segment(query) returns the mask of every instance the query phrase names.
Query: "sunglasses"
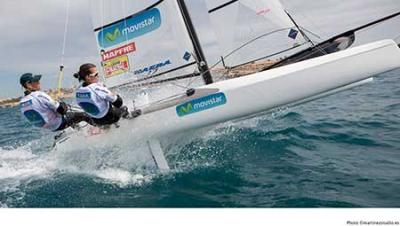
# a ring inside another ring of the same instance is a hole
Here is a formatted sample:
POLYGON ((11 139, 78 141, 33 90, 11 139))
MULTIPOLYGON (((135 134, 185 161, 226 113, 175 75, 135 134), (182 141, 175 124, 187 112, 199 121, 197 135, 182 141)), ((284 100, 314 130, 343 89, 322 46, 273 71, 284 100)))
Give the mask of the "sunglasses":
POLYGON ((87 75, 87 76, 92 77, 98 77, 99 73, 98 72, 91 74, 87 75))

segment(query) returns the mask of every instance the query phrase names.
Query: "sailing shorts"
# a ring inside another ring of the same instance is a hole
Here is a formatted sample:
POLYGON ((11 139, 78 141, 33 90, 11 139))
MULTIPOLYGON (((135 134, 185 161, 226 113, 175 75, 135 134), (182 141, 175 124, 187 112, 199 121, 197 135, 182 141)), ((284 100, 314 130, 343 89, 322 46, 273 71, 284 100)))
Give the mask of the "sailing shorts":
POLYGON ((109 109, 109 110, 105 116, 99 119, 95 118, 93 118, 93 120, 95 124, 100 126, 105 125, 109 125, 118 122, 123 115, 126 114, 127 114, 127 108, 123 106, 119 108, 116 107, 111 105, 109 109))
POLYGON ((82 112, 67 112, 65 116, 63 116, 61 125, 54 131, 60 131, 65 129, 68 127, 73 126, 83 121, 84 121, 90 124, 93 124, 93 121, 86 113, 82 112))

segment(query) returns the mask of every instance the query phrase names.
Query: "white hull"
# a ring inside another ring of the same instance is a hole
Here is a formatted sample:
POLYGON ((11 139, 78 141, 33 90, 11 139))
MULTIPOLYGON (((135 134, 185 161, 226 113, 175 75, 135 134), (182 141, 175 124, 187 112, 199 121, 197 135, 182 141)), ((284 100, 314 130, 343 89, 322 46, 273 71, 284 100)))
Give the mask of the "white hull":
MULTIPOLYGON (((299 103, 321 97, 328 92, 333 92, 350 87, 354 83, 360 82, 380 73, 400 67, 400 49, 392 40, 384 40, 320 57, 290 65, 251 75, 232 79, 203 86, 198 88, 197 97, 202 89, 209 90, 213 93, 218 93, 213 100, 209 98, 212 94, 200 94, 206 96, 202 103, 197 101, 196 93, 193 97, 180 98, 160 105, 160 110, 152 110, 132 120, 125 120, 120 122, 121 127, 100 135, 82 139, 81 135, 73 135, 88 145, 92 145, 90 140, 95 138, 98 145, 110 144, 110 140, 156 139, 163 136, 192 129, 203 127, 264 112, 281 106, 299 103), (188 103, 197 104, 198 111, 190 113, 188 107, 180 117, 177 111, 177 107, 184 103, 186 107, 188 103), (202 111, 208 105, 212 107, 202 111)), ((69 139, 62 144, 67 144, 74 139, 69 139)), ((57 146, 65 146, 61 144, 57 146)))

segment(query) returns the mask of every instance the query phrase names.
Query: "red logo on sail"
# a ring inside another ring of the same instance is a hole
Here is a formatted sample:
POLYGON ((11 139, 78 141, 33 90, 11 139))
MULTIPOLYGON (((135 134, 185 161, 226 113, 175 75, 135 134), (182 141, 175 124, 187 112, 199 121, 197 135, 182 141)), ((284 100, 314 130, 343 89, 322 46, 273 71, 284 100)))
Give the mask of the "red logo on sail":
POLYGON ((134 42, 125 45, 118 48, 107 51, 102 51, 101 54, 102 60, 105 61, 118 57, 123 55, 127 55, 129 53, 136 51, 136 47, 134 42))
POLYGON ((264 15, 271 11, 271 9, 269 8, 266 8, 259 10, 255 13, 258 15, 264 15))
POLYGON ((130 69, 129 60, 127 55, 123 55, 125 56, 120 56, 110 60, 103 62, 103 68, 105 73, 105 77, 107 78, 125 73, 129 71, 130 69))

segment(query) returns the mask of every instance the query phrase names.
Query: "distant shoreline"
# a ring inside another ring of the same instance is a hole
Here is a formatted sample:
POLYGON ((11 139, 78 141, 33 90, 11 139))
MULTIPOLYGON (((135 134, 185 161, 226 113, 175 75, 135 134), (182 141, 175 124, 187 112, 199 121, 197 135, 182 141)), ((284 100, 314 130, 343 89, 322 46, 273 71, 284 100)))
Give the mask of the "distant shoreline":
MULTIPOLYGON (((241 66, 233 68, 221 68, 213 69, 212 71, 225 76, 227 78, 233 78, 243 76, 257 72, 261 69, 276 63, 276 61, 265 60, 267 61, 255 62, 251 63, 241 66)), ((18 105, 20 100, 23 97, 18 97, 14 98, 0 99, 0 108, 14 107, 18 105)), ((75 90, 74 88, 64 89, 61 89, 61 94, 59 98, 66 98, 64 99, 72 98, 75 90)), ((53 98, 57 97, 58 93, 58 90, 49 89, 49 90, 44 91, 48 94, 53 98)))
MULTIPOLYGON (((18 97, 2 99, 0 101, 0 108, 7 108, 14 107, 18 105, 20 100, 21 100, 22 96, 18 97)), ((61 98, 68 99, 73 97, 73 94, 75 89, 73 88, 71 88, 67 89, 63 88, 62 87, 60 96, 57 98, 61 98)), ((45 92, 54 99, 58 96, 58 90, 49 89, 44 91, 45 92)))

